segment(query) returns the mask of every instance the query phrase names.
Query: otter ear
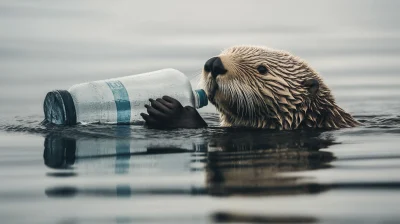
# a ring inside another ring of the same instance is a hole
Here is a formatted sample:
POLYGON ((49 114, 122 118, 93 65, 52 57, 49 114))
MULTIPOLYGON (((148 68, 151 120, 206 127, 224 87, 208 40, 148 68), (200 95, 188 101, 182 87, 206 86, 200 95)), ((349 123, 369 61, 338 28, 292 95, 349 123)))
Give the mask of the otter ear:
POLYGON ((315 95, 319 89, 319 81, 316 79, 308 79, 303 82, 303 84, 308 90, 311 95, 315 95))

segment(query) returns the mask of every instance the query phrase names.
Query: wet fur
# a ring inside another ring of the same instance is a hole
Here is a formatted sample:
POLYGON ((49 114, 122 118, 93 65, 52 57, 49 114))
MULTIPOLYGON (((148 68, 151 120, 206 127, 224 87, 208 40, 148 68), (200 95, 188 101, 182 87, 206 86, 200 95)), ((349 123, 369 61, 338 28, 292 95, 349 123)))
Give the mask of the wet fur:
POLYGON ((220 113, 221 125, 227 127, 233 126, 287 130, 306 128, 313 128, 334 129, 357 126, 359 124, 351 115, 347 113, 336 104, 330 90, 323 82, 322 78, 315 71, 299 58, 286 52, 257 46, 234 46, 223 51, 219 56, 228 72, 213 79, 210 73, 203 71, 201 81, 202 86, 206 91, 210 101, 214 104, 220 113), (303 82, 309 79, 315 79, 319 81, 319 88, 315 94, 311 94, 303 82), (268 68, 268 73, 263 75, 259 74, 257 68, 260 64, 268 68))

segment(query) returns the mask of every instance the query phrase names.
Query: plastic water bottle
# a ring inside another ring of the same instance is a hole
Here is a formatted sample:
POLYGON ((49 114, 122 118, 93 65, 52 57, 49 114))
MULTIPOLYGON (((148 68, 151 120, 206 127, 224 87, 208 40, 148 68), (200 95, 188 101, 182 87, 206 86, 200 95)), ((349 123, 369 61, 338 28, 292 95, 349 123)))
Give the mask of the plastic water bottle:
POLYGON ((136 124, 145 123, 140 114, 146 111, 145 104, 149 104, 149 98, 155 99, 167 95, 176 99, 184 106, 191 106, 196 108, 200 108, 208 104, 207 96, 204 90, 197 90, 193 91, 189 80, 184 74, 177 70, 173 69, 165 69, 157 71, 118 78, 91 82, 74 85, 68 90, 56 90, 48 93, 45 98, 43 107, 44 107, 45 120, 51 123, 61 125, 73 125, 79 123, 96 123, 119 124, 136 124))

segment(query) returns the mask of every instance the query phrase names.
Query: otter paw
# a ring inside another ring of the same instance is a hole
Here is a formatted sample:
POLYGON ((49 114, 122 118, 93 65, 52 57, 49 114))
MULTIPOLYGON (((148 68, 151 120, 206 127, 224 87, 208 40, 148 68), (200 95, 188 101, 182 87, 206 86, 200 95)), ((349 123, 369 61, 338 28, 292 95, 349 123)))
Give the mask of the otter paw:
POLYGON ((142 113, 140 114, 146 122, 146 125, 150 128, 200 128, 207 127, 207 125, 195 108, 189 106, 183 107, 180 102, 173 98, 168 96, 164 96, 155 100, 153 99, 149 99, 151 105, 145 105, 148 114, 142 113))

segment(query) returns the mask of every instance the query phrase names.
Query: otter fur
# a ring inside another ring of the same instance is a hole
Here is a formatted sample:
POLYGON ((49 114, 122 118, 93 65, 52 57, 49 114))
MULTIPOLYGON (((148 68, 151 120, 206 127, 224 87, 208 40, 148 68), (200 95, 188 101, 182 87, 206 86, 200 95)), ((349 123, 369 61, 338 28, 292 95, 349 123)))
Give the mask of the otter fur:
POLYGON ((320 75, 305 62, 299 58, 287 52, 260 46, 234 46, 225 50, 219 55, 209 60, 204 67, 201 77, 201 85, 207 93, 210 102, 214 104, 220 114, 221 126, 226 127, 245 127, 287 130, 310 128, 333 129, 354 127, 359 124, 353 117, 337 105, 331 91, 325 84, 320 75))

